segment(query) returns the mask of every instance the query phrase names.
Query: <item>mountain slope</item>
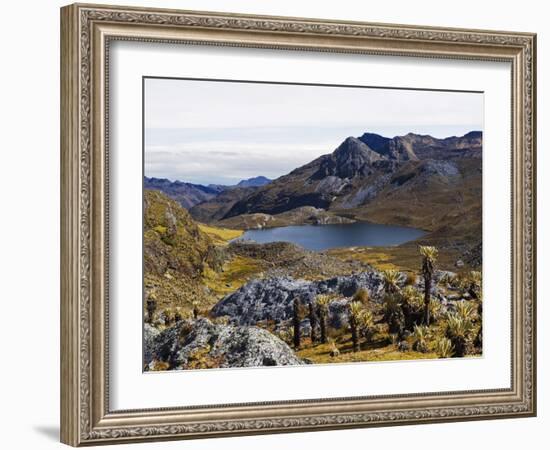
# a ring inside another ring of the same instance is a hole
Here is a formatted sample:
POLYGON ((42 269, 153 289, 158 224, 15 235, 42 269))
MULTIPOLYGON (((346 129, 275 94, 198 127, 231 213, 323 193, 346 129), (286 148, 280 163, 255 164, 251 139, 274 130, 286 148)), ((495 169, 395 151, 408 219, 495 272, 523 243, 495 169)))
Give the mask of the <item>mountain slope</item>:
POLYGON ((247 197, 257 190, 258 188, 254 186, 247 187, 237 187, 229 188, 224 190, 216 196, 209 200, 198 204, 189 209, 189 211, 193 218, 201 222, 210 222, 217 221, 223 218, 233 206, 236 203, 247 197))
POLYGON ((354 219, 413 226, 443 235, 450 233, 450 228, 460 232, 460 238, 469 240, 480 235, 481 219, 481 153, 482 137, 480 132, 471 132, 462 137, 453 137, 442 139, 412 134, 390 139, 378 135, 366 133, 359 138, 348 137, 332 154, 324 155, 258 189, 234 203, 222 217, 227 219, 242 215, 259 213, 275 215, 306 206, 324 209, 338 215, 354 219))
POLYGON ((188 305, 194 300, 201 300, 205 293, 200 287, 201 280, 204 273, 211 269, 217 270, 221 267, 223 256, 210 237, 199 228, 187 211, 176 202, 157 190, 145 190, 144 201, 144 251, 144 278, 146 295, 159 299, 159 307, 166 305, 188 305))

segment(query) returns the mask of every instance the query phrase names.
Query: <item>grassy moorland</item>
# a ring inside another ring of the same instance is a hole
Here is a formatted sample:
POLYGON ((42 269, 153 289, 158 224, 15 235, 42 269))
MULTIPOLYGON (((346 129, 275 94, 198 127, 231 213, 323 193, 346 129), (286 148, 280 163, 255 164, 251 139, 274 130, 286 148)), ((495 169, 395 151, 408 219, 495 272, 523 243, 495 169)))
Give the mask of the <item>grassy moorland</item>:
POLYGON ((162 370, 318 363, 335 363, 479 356, 482 351, 481 233, 482 229, 482 132, 473 131, 462 136, 440 139, 411 133, 389 139, 369 132, 359 137, 348 137, 333 151, 262 185, 202 186, 164 180, 149 180, 159 191, 145 190, 144 245, 144 315, 146 323, 146 370, 162 370), (288 242, 259 243, 234 241, 246 230, 308 224, 344 224, 361 221, 422 229, 427 233, 417 240, 394 246, 377 247, 357 246, 314 252, 288 242))

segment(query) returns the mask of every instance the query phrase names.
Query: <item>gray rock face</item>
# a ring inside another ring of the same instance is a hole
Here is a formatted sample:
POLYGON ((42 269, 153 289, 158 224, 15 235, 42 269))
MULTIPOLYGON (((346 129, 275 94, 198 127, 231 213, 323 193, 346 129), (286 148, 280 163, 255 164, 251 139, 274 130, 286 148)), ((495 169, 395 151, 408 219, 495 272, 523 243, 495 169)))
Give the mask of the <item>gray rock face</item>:
MULTIPOLYGON (((278 277, 251 281, 233 293, 225 297, 213 307, 212 312, 213 316, 228 316, 233 323, 240 325, 252 325, 265 320, 272 320, 276 322, 282 322, 292 318, 292 303, 295 298, 299 298, 303 305, 313 301, 318 294, 334 294, 349 297, 353 296, 359 288, 367 289, 372 300, 380 299, 383 287, 382 276, 375 270, 347 276, 342 276, 320 281, 314 281, 296 280, 289 277, 278 277)), ((341 318, 331 317, 340 315, 342 307, 334 303, 330 310, 331 315, 330 319, 339 322, 341 318)))
POLYGON ((144 359, 147 365, 153 358, 153 356, 155 349, 155 340, 160 333, 158 329, 145 322, 143 331, 144 335, 144 359))
POLYGON ((459 175, 459 171, 455 163, 450 161, 428 161, 424 166, 422 170, 424 174, 431 175, 438 175, 444 177, 453 177, 459 175))
POLYGON ((300 365, 304 364, 287 344, 266 330, 256 327, 243 327, 215 324, 206 318, 202 318, 194 321, 190 320, 182 321, 155 336, 151 336, 145 352, 145 362, 147 366, 156 360, 164 362, 169 364, 170 369, 212 368, 272 366, 291 365, 300 365))

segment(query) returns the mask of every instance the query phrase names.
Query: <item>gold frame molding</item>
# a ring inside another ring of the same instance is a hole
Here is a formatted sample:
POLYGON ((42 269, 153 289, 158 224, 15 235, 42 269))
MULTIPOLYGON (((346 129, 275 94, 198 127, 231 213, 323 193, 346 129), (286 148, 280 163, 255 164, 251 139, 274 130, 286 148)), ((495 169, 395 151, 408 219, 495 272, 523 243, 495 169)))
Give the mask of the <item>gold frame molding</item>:
POLYGON ((189 11, 76 4, 61 8, 61 441, 74 446, 142 441, 320 430, 359 427, 532 416, 536 415, 536 355, 535 314, 536 258, 535 163, 536 35, 527 33, 442 28, 189 11), (512 66, 512 335, 511 383, 510 389, 313 400, 148 410, 110 411, 108 395, 107 269, 108 185, 108 116, 107 103, 109 43, 113 40, 129 40, 312 51, 505 61, 512 66))

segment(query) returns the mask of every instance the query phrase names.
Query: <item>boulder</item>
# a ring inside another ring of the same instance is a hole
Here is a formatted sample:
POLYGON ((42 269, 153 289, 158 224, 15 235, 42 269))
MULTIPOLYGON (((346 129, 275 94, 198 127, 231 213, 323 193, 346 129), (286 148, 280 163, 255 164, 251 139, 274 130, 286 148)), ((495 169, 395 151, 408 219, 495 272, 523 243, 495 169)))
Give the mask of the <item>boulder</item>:
POLYGON ((155 362, 159 361, 168 364, 169 369, 190 369, 297 365, 305 364, 286 343, 266 330, 252 326, 237 326, 216 324, 205 318, 194 320, 181 321, 171 327, 164 330, 154 337, 150 336, 149 342, 146 346, 145 357, 146 368, 153 368, 155 362))

